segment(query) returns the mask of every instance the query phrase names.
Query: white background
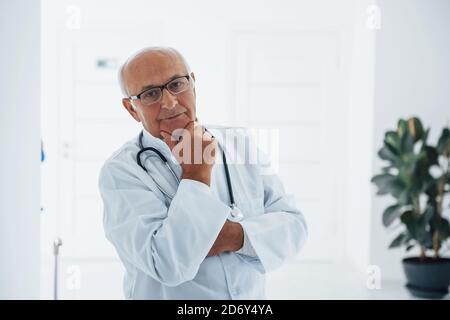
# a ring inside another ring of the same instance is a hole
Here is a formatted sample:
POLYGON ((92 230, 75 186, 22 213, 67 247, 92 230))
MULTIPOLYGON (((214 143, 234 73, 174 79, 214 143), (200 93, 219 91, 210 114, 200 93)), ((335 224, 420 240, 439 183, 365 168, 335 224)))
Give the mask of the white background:
POLYGON ((40 211, 39 194, 39 153, 40 143, 39 100, 40 96, 39 77, 39 61, 40 31, 39 3, 25 0, 18 0, 11 5, 6 1, 0 1, 0 41, 2 45, 0 52, 0 95, 2 99, 0 110, 0 259, 0 299, 16 299, 20 298, 33 299, 39 298, 39 217, 40 211), (30 94, 30 98, 24 102, 23 95, 24 89, 30 94), (18 9, 22 14, 17 17, 18 9), (30 57, 27 53, 35 53, 30 57))
MULTIPOLYGON (((310 237, 304 250, 290 266, 297 270, 284 274, 283 283, 268 292, 269 297, 284 291, 292 276, 311 276, 307 268, 325 267, 329 272, 342 262, 347 265, 344 232, 345 181, 347 112, 352 70, 351 59, 354 48, 354 29, 358 27, 355 20, 360 10, 353 1, 309 3, 286 2, 282 5, 266 2, 229 2, 212 6, 210 1, 196 1, 195 6, 179 1, 168 4, 132 1, 125 4, 100 2, 70 2, 70 6, 50 0, 43 5, 43 30, 47 37, 43 42, 44 86, 43 120, 46 136, 48 162, 44 164, 43 195, 46 211, 43 216, 42 252, 49 252, 52 236, 60 235, 63 240, 61 274, 62 298, 121 297, 121 279, 123 271, 114 250, 104 237, 101 221, 102 207, 97 188, 98 170, 107 157, 123 143, 138 133, 139 127, 121 107, 116 75, 117 64, 138 48, 149 45, 167 45, 176 47, 184 54, 196 76, 198 116, 203 123, 234 125, 277 130, 280 138, 279 172, 287 191, 294 195, 308 222, 310 237), (112 67, 100 69, 97 65, 99 59, 107 60, 112 67), (133 14, 123 16, 130 9, 133 14)), ((43 269, 43 295, 50 275, 49 263, 43 269)), ((298 290, 303 287, 299 279, 295 284, 298 290)), ((368 30, 368 36, 373 38, 373 32, 368 30)), ((47 254, 47 262, 51 262, 51 255, 47 254)))
POLYGON ((43 126, 48 156, 43 173, 43 199, 46 209, 42 222, 43 276, 41 290, 44 297, 50 293, 49 243, 55 235, 63 237, 60 289, 63 298, 121 298, 121 265, 112 247, 104 238, 101 224, 102 208, 96 185, 99 167, 112 151, 138 132, 139 127, 122 108, 116 78, 117 64, 137 49, 150 45, 167 45, 176 47, 185 55, 196 75, 198 117, 205 123, 237 125, 280 130, 279 170, 287 191, 293 194, 309 225, 310 237, 304 251, 296 260, 269 276, 268 296, 276 298, 362 298, 376 294, 367 290, 366 283, 371 264, 380 267, 382 283, 387 296, 401 294, 391 290, 391 280, 402 282, 401 261, 404 252, 386 250, 393 235, 381 227, 381 213, 387 200, 374 198, 370 178, 380 165, 375 155, 385 130, 394 126, 398 118, 417 114, 431 125, 442 125, 448 99, 444 84, 449 75, 434 66, 447 67, 444 17, 437 1, 428 12, 420 9, 424 2, 410 3, 378 4, 373 12, 372 1, 342 1, 256 1, 217 3, 206 1, 164 3, 143 1, 112 2, 100 1, 43 1, 43 126), (421 70, 442 79, 431 87, 426 80, 421 84, 422 75, 410 70, 419 61, 431 62, 421 70), (110 63, 109 68, 97 68, 99 58, 110 63), (427 101, 432 94, 435 112, 430 112, 427 101), (437 49, 424 50, 425 44, 437 49), (424 45, 415 44, 418 38, 424 45), (412 87, 417 87, 412 98, 412 87))
MULTIPOLYGON (((432 129, 430 138, 435 139, 440 128, 449 121, 450 55, 450 6, 448 1, 378 1, 380 29, 374 29, 372 1, 229 1, 221 3, 211 1, 171 2, 135 1, 48 1, 41 1, 41 130, 47 157, 41 168, 41 202, 44 208, 41 218, 40 297, 47 300, 53 296, 53 269, 52 242, 57 235, 63 239, 59 280, 60 297, 66 299, 122 298, 122 267, 111 245, 105 240, 101 223, 102 209, 97 189, 98 168, 105 159, 125 141, 137 134, 139 128, 121 107, 116 77, 117 64, 135 50, 148 45, 167 45, 176 47, 185 55, 196 75, 197 103, 198 116, 202 122, 279 129, 281 141, 279 169, 287 191, 293 194, 310 227, 310 238, 304 251, 293 261, 268 277, 268 298, 404 298, 408 296, 402 288, 404 281, 400 262, 405 252, 386 248, 396 233, 381 226, 381 213, 390 200, 376 198, 369 178, 379 170, 381 164, 376 155, 385 131, 395 125, 399 117, 419 116, 432 129), (381 290, 369 290, 366 285, 368 266, 378 266, 381 273, 381 290), (108 68, 98 68, 98 60, 108 61, 108 68)), ((29 233, 5 233, 14 223, 20 226, 25 219, 20 215, 14 215, 0 227, 8 237, 3 243, 16 243, 15 252, 11 246, 2 247, 2 256, 9 257, 11 266, 16 263, 29 268, 28 277, 21 282, 29 287, 1 288, 6 296, 36 297, 37 248, 29 247, 38 236, 36 220, 28 219, 29 233), (29 251, 25 258, 18 253, 22 247, 29 251)), ((16 208, 27 214, 36 214, 37 185, 28 182, 39 167, 37 161, 21 165, 32 172, 15 177, 18 186, 26 184, 31 192, 15 192, 17 199, 6 192, 8 185, 2 183, 2 203, 29 203, 30 209, 16 208)), ((2 120, 38 146, 38 125, 24 125, 19 116, 12 122, 7 108, 2 107, 2 120)), ((40 108, 30 108, 27 119, 38 119, 40 108)), ((14 88, 18 94, 28 85, 23 77, 14 88)), ((18 110, 23 107, 18 95, 10 104, 18 110)), ((2 274, 11 274, 11 268, 2 264, 2 274)), ((3 52, 2 67, 12 58, 3 52)), ((2 168, 13 167, 4 158, 2 168)), ((8 35, 2 23, 2 39, 8 35)), ((36 7, 29 10, 36 16, 36 7)))

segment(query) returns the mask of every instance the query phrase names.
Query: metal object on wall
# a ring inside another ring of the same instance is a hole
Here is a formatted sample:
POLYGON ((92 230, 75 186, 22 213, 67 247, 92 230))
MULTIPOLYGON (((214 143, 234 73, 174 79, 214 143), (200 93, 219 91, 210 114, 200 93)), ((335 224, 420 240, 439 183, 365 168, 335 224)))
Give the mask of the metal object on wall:
POLYGON ((55 238, 53 243, 54 263, 54 300, 57 300, 58 298, 58 261, 59 251, 59 247, 62 246, 62 242, 61 238, 57 237, 58 238, 55 238))

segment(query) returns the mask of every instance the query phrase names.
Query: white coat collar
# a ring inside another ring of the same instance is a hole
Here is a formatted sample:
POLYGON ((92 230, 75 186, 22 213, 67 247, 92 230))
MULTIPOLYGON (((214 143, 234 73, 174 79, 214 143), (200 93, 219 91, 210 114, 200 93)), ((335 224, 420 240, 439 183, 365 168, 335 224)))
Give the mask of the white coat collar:
POLYGON ((153 147, 157 149, 159 151, 165 156, 169 159, 170 158, 174 163, 178 163, 176 160, 167 144, 161 139, 157 137, 154 136, 150 133, 144 128, 143 129, 143 147, 153 147))

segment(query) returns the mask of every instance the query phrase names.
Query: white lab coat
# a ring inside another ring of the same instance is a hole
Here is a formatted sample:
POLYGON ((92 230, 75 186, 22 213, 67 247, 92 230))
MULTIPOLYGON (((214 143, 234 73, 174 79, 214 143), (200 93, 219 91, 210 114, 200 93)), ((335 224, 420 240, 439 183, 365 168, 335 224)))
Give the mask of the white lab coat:
MULTIPOLYGON (((306 241, 307 229, 304 218, 284 191, 278 176, 269 172, 259 162, 255 164, 239 163, 246 155, 222 135, 223 131, 207 127, 217 138, 220 146, 224 145, 229 163, 233 162, 232 152, 237 154, 236 162, 228 164, 235 200, 245 218, 240 222, 244 230, 247 250, 254 253, 250 255, 240 252, 226 252, 216 256, 206 257, 230 212, 230 202, 223 165, 221 161, 221 152, 217 152, 217 162, 213 168, 210 187, 198 181, 183 179, 179 185, 158 157, 151 157, 151 152, 141 157, 149 175, 136 164, 136 155, 139 150, 137 137, 127 143, 110 157, 102 168, 99 179, 99 187, 104 205, 104 227, 106 237, 114 246, 126 269, 124 280, 124 296, 129 299, 265 299, 265 273, 280 267, 286 260, 296 256, 306 241), (158 189, 149 174, 168 192, 175 195, 171 203, 158 189)), ((165 143, 144 130, 143 146, 155 147, 166 156, 176 174, 180 179, 182 170, 165 143)), ((237 136, 251 145, 251 139, 240 131, 236 130, 237 136)))

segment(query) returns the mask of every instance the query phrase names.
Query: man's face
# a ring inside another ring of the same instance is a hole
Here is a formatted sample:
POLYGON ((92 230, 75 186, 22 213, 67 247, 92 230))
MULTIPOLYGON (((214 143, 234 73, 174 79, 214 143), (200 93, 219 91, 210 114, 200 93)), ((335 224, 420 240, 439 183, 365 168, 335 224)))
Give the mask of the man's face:
MULTIPOLYGON (((176 129, 185 128, 189 122, 194 121, 196 117, 195 104, 194 74, 191 73, 190 85, 187 90, 176 95, 172 95, 167 89, 163 90, 161 99, 156 103, 146 106, 142 104, 140 100, 133 100, 134 109, 129 99, 123 99, 123 105, 136 121, 141 122, 146 130, 156 137, 162 138, 160 132, 164 131, 170 134, 176 129)), ((188 75, 185 65, 177 55, 170 52, 146 52, 134 58, 125 68, 123 74, 123 79, 130 96, 135 96, 152 86, 159 86, 165 84, 175 77, 188 75)))

